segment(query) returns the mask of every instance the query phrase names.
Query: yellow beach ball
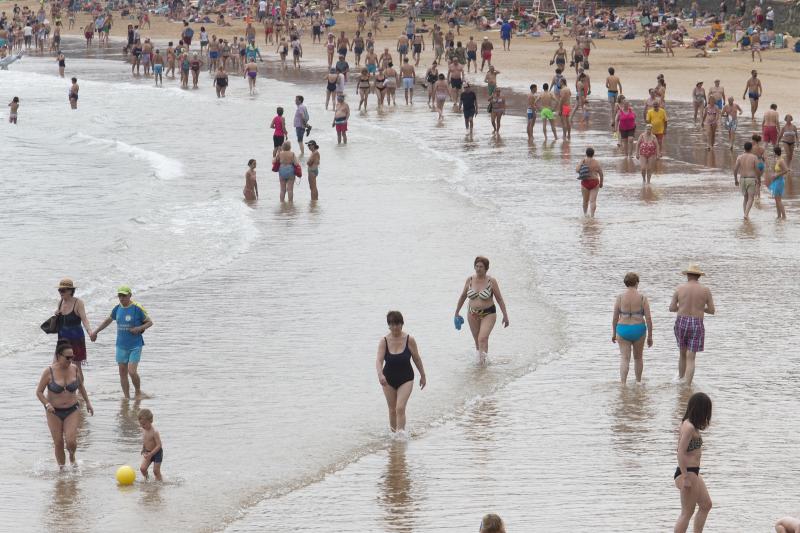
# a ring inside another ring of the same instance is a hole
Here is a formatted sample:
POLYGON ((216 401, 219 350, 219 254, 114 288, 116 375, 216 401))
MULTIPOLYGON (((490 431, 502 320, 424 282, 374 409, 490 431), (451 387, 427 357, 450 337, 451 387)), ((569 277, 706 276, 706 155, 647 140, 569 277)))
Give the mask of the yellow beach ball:
POLYGON ((136 478, 135 472, 133 468, 127 465, 122 465, 116 472, 116 479, 120 485, 125 486, 133 484, 136 478))

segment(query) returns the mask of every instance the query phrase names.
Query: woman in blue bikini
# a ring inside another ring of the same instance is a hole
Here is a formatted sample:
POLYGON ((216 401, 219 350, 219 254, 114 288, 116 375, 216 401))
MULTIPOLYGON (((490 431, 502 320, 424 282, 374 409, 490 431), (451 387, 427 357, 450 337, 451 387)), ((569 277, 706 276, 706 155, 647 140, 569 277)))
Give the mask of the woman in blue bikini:
POLYGON ((782 202, 782 196, 784 195, 785 183, 785 178, 787 178, 790 172, 790 167, 786 160, 782 155, 782 149, 777 146, 773 148, 776 158, 776 162, 774 168, 774 176, 770 182, 768 187, 774 198, 776 207, 778 220, 782 219, 786 219, 785 209, 782 202))
POLYGON ((652 347, 653 343, 652 333, 653 329, 649 303, 646 297, 638 291, 639 278, 636 273, 628 272, 624 279, 626 290, 615 299, 612 327, 612 342, 618 343, 621 355, 620 364, 620 377, 622 384, 626 383, 629 367, 631 352, 633 352, 635 366, 636 382, 641 383, 643 368, 643 351, 646 338, 648 347, 652 347))

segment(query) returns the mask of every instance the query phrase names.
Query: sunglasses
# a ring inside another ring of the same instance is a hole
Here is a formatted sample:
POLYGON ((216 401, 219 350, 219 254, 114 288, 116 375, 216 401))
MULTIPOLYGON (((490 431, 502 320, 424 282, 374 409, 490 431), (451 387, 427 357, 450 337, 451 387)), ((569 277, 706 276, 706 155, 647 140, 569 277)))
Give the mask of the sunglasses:
POLYGON ((72 356, 66 356, 62 355, 62 357, 63 357, 69 361, 73 360, 74 359, 74 355, 72 356))
POLYGON ((71 289, 62 288, 58 289, 59 294, 60 293, 64 293, 70 290, 73 290, 71 289))
POLYGON ((128 297, 132 295, 126 294, 118 294, 118 298, 128 297))

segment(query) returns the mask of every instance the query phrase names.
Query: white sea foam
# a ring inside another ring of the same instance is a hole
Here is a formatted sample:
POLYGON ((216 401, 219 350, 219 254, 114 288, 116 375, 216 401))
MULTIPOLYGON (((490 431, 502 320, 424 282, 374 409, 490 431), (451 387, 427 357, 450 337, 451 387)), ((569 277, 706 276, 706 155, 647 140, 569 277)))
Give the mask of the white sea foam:
POLYGON ((76 133, 75 138, 80 139, 87 142, 91 145, 99 145, 113 148, 120 153, 125 154, 134 159, 147 163, 153 171, 153 176, 159 179, 168 180, 172 180, 183 176, 183 164, 178 160, 169 157, 155 151, 132 145, 116 139, 105 139, 96 137, 82 133, 76 133))

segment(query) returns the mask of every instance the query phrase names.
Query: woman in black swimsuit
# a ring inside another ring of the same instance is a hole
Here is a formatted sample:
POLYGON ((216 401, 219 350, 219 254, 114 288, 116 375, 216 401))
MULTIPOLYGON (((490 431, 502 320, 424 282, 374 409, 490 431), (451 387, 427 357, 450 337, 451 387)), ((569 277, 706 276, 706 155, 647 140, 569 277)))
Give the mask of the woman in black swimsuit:
POLYGON ((85 336, 91 336, 92 330, 85 309, 85 305, 83 301, 75 296, 76 287, 71 279, 65 278, 59 282, 58 289, 60 300, 56 313, 59 318, 58 343, 64 340, 70 343, 73 350, 74 362, 77 366, 82 380, 84 380, 81 368, 87 358, 87 352, 85 342, 85 336), (84 335, 84 328, 87 334, 84 335))
POLYGON ((224 98, 227 86, 229 81, 227 72, 224 70, 224 66, 220 65, 214 79, 214 83, 216 90, 216 94, 218 98, 224 98))
POLYGON ((43 371, 36 390, 37 397, 46 410, 47 423, 53 439, 56 459, 60 467, 64 467, 66 462, 65 451, 65 440, 71 464, 77 467, 75 455, 77 444, 77 434, 79 419, 77 412, 79 411, 78 392, 85 402, 88 413, 93 416, 93 409, 80 376, 78 367, 72 363, 74 356, 70 343, 66 341, 59 341, 56 352, 56 361, 43 371))
POLYGON ((374 87, 378 94, 378 108, 382 109, 384 104, 386 87, 385 86, 386 79, 385 75, 382 70, 376 74, 375 79, 374 87))
POLYGON ((413 388, 414 373, 411 363, 412 359, 420 374, 420 388, 424 389, 426 385, 426 376, 417 345, 415 339, 408 334, 403 334, 403 315, 398 311, 390 311, 387 315, 387 321, 390 331, 389 335, 382 338, 379 344, 377 353, 376 366, 379 382, 383 389, 388 404, 390 427, 392 432, 405 431, 406 419, 405 409, 413 388))

